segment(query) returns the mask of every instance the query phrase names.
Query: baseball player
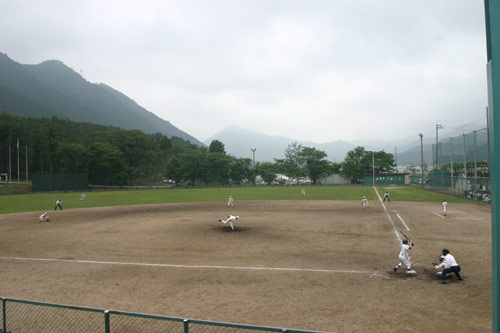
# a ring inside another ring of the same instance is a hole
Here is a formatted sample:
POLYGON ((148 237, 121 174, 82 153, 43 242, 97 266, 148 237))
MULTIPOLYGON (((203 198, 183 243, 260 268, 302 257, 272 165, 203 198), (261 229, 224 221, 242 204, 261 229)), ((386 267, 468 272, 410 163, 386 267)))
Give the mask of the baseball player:
POLYGON ((225 224, 229 223, 232 229, 233 230, 234 230, 234 226, 233 226, 232 222, 240 218, 238 217, 240 216, 237 216, 229 215, 227 219, 226 220, 220 219, 219 221, 225 224))
POLYGON ((40 215, 39 219, 39 223, 43 222, 47 222, 51 220, 50 219, 47 212, 45 212, 41 215, 40 215))
POLYGON ((57 209, 59 206, 60 210, 63 210, 62 205, 62 200, 57 200, 55 206, 54 210, 58 210, 57 209))
POLYGON ((448 268, 448 266, 445 260, 444 261, 445 257, 446 256, 442 255, 440 257, 440 263, 435 265, 435 267, 438 271, 439 270, 436 274, 439 278, 441 278, 442 270, 448 268))
POLYGON ((461 269, 459 265, 457 263, 453 255, 450 254, 448 248, 447 250, 446 248, 442 250, 442 254, 444 257, 443 261, 445 262, 447 267, 442 269, 441 276, 441 284, 446 284, 446 277, 448 273, 455 273, 456 276, 458 280, 462 280, 462 278, 460 274, 461 269))
POLYGON ((448 206, 446 199, 444 199, 442 204, 443 208, 443 212, 444 216, 447 216, 447 204, 448 206))
POLYGON ((387 199, 389 203, 391 201, 389 196, 389 192, 386 191, 384 194, 383 202, 387 201, 385 200, 387 199))
POLYGON ((227 205, 229 206, 227 207, 234 207, 234 201, 232 196, 230 194, 228 201, 227 205))
POLYGON ((305 196, 306 195, 306 191, 305 188, 302 188, 301 193, 302 196, 305 196))
POLYGON ((363 209, 366 208, 370 208, 369 205, 368 201, 366 197, 366 196, 363 195, 362 202, 361 202, 363 209))
POLYGON ((408 252, 413 246, 413 242, 410 242, 406 239, 404 239, 402 243, 400 252, 398 257, 401 261, 394 267, 394 271, 395 273, 398 269, 398 268, 404 265, 407 267, 408 274, 411 270, 411 266, 410 257, 408 256, 408 252))
POLYGON ((82 193, 80 200, 83 201, 81 200, 86 200, 86 196, 85 193, 82 193))

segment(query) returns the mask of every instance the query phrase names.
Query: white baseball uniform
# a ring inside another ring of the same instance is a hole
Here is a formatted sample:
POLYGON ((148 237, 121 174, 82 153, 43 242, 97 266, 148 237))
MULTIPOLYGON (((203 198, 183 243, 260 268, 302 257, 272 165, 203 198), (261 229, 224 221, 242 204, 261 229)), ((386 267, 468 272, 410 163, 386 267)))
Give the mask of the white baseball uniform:
POLYGON ((39 221, 40 222, 45 222, 49 221, 48 213, 46 212, 44 212, 41 216, 40 214, 39 221))
POLYGON ((447 205, 448 205, 446 201, 447 200, 443 201, 442 206, 443 204, 443 213, 445 217, 447 214, 447 205))
POLYGON ((230 196, 228 200, 228 205, 227 203, 228 207, 230 206, 233 206, 234 208, 234 201, 232 196, 230 196))
POLYGON ((367 207, 369 208, 369 204, 367 198, 364 196, 363 195, 362 204, 363 210, 366 206, 367 207))
POLYGON ((234 227, 232 223, 234 221, 237 219, 239 219, 239 216, 237 216, 229 215, 227 219, 225 220, 220 219, 219 221, 224 223, 225 224, 229 223, 232 229, 234 230, 234 227))
POLYGON ((400 259, 400 263, 396 266, 394 270, 396 271, 397 269, 403 265, 404 265, 408 268, 406 269, 409 270, 411 269, 411 264, 410 259, 408 255, 408 251, 410 250, 410 246, 406 244, 402 244, 400 252, 398 258, 400 259))

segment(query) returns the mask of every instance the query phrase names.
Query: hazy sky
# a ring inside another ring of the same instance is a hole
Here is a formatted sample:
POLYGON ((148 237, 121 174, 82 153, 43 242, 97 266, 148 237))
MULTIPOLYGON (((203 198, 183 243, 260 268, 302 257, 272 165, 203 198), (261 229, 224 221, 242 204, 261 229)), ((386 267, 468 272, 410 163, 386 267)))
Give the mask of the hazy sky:
POLYGON ((228 126, 233 125, 256 131, 306 141, 323 142, 369 138, 387 140, 424 133, 424 139, 431 141, 437 120, 447 129, 473 122, 485 123, 485 109, 487 105, 486 46, 483 0, 316 0, 292 1, 270 0, 208 0, 108 1, 0 0, 0 50, 19 63, 34 64, 51 59, 60 60, 92 82, 105 83, 122 92, 153 113, 202 141, 228 126))

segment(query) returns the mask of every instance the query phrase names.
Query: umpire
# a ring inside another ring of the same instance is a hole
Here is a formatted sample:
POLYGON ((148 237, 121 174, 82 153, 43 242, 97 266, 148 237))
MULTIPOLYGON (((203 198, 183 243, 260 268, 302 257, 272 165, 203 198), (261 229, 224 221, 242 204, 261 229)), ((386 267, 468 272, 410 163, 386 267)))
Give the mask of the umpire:
POLYGON ((461 268, 460 267, 457 263, 453 255, 450 254, 448 248, 447 250, 446 248, 442 250, 442 254, 444 257, 443 261, 446 263, 446 267, 442 271, 441 277, 442 279, 440 283, 442 284, 446 284, 446 275, 449 273, 455 273, 456 276, 458 280, 462 280, 461 276, 460 275, 461 268))

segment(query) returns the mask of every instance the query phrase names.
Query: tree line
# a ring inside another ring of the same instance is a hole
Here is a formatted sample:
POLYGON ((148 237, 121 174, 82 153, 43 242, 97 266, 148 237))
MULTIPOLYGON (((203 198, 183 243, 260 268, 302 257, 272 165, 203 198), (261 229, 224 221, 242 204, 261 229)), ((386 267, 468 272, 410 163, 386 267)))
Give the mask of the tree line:
POLYGON ((276 159, 272 162, 252 163, 251 158, 237 158, 226 153, 224 144, 216 139, 207 147, 197 146, 177 137, 168 137, 159 133, 147 134, 137 130, 125 130, 114 127, 85 123, 80 123, 54 117, 37 119, 19 117, 5 113, 0 113, 0 172, 7 172, 10 164, 12 177, 17 178, 17 141, 19 137, 19 163, 22 181, 28 170, 29 175, 38 174, 67 173, 89 173, 89 184, 102 185, 131 185, 158 181, 168 178, 177 184, 190 185, 224 185, 248 181, 255 184, 255 176, 260 175, 266 183, 274 182, 277 173, 293 178, 307 177, 314 183, 331 173, 339 173, 359 183, 365 174, 371 174, 373 167, 377 173, 390 172, 394 167, 393 155, 382 151, 376 152, 367 151, 362 147, 358 147, 348 152, 343 163, 332 163, 326 159, 327 154, 315 148, 303 146, 295 142, 288 145, 284 152, 284 159, 276 159), (26 171, 26 157, 28 167, 26 171))

